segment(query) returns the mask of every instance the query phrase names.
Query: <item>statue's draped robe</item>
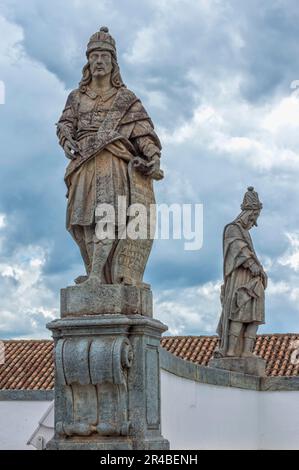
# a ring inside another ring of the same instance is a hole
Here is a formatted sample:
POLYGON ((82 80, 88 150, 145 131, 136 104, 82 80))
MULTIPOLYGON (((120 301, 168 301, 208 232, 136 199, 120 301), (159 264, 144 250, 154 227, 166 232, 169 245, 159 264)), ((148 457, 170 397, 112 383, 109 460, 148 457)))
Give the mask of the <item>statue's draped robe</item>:
POLYGON ((240 221, 236 221, 226 226, 224 230, 223 239, 224 269, 224 283, 221 289, 222 314, 218 325, 217 332, 220 337, 220 342, 219 353, 225 354, 228 347, 228 339, 230 320, 247 324, 254 322, 257 324, 263 324, 265 319, 264 308, 264 286, 261 276, 254 276, 249 268, 252 264, 256 264, 262 269, 255 252, 249 231, 244 229, 240 221))
MULTIPOLYGON (((134 156, 140 156, 149 161, 153 155, 160 154, 161 144, 155 132, 152 122, 140 101, 131 91, 124 87, 118 88, 112 88, 104 94, 98 95, 88 87, 82 90, 78 89, 71 92, 57 127, 57 133, 62 147, 69 136, 76 141, 79 147, 80 156, 71 161, 66 169, 65 180, 68 190, 68 200, 66 224, 73 237, 76 227, 94 226, 95 222, 95 209, 98 204, 105 203, 112 204, 115 210, 116 223, 118 219, 118 196, 126 196, 127 206, 131 203, 140 202, 148 205, 155 202, 151 179, 135 172, 128 164, 134 156), (137 184, 140 195, 139 200, 131 200, 137 184)), ((133 254, 129 242, 118 249, 118 255, 124 261, 127 281, 131 271, 137 271, 135 278, 141 280, 152 242, 147 241, 146 248, 140 241, 138 253, 133 254), (140 257, 139 267, 131 260, 135 257, 136 263, 140 257)), ((116 252, 118 243, 116 239, 111 255, 116 252)), ((110 271, 113 263, 112 255, 109 259, 110 271)), ((107 282, 115 282, 111 273, 107 282)), ((116 238, 120 228, 116 225, 116 238)))

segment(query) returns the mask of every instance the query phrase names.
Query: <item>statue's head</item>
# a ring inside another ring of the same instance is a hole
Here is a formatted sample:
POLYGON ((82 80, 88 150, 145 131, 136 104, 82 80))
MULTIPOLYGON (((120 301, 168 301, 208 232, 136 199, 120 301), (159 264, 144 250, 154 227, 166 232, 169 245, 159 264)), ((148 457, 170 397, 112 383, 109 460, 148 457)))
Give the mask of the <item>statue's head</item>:
POLYGON ((106 27, 101 27, 99 32, 92 35, 88 43, 86 54, 88 61, 84 67, 82 72, 83 74, 82 78, 79 84, 79 88, 83 91, 85 90, 87 85, 91 82, 93 76, 96 77, 102 77, 110 73, 111 85, 118 88, 124 86, 117 61, 117 55, 115 41, 109 33, 109 29, 106 27))
POLYGON ((261 210, 263 206, 259 199, 258 194, 253 187, 248 187, 248 189, 244 196, 243 202, 241 205, 241 209, 242 211, 237 218, 238 221, 240 221, 245 229, 250 230, 253 226, 257 226, 257 220, 260 214, 261 210))

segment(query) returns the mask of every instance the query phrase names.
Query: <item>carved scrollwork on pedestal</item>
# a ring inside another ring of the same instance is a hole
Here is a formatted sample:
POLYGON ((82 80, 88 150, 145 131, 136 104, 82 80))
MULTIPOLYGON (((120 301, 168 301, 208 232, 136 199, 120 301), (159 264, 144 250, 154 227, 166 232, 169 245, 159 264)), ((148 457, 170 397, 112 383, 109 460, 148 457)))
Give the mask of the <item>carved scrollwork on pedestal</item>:
POLYGON ((56 424, 56 432, 61 435, 74 436, 74 435, 87 436, 96 433, 103 436, 113 436, 128 435, 130 426, 128 419, 127 400, 127 371, 131 367, 133 359, 133 351, 129 340, 124 336, 114 337, 109 335, 96 337, 72 337, 58 340, 56 347, 56 368, 57 372, 56 387, 63 387, 64 404, 63 421, 58 420, 56 424))

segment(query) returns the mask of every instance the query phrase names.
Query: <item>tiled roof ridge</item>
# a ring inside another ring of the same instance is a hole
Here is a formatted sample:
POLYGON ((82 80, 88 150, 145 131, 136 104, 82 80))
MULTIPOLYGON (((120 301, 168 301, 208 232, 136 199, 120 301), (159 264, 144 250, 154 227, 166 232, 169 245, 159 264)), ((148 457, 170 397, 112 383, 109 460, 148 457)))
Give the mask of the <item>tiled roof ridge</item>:
MULTIPOLYGON (((0 341, 1 341, 5 343, 30 343, 28 342, 35 343, 47 343, 45 342, 52 343, 54 339, 1 339, 0 337, 0 341)), ((191 338, 218 338, 218 335, 215 334, 211 335, 165 335, 161 336, 163 341, 163 338, 186 338, 184 339, 191 338)), ((266 337, 273 336, 278 337, 295 336, 299 336, 299 332, 291 333, 267 333, 257 334, 257 338, 260 337, 266 337)))
POLYGON ((47 342, 51 343, 54 341, 51 339, 0 339, 0 341, 2 341, 5 343, 19 343, 24 342, 39 343, 43 343, 47 342))

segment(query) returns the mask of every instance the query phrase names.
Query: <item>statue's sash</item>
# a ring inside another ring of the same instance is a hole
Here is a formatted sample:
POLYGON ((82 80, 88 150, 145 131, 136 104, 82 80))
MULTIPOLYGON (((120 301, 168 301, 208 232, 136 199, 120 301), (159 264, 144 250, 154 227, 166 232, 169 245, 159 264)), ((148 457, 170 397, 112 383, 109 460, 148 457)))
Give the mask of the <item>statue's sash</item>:
POLYGON ((83 164, 102 150, 109 144, 118 140, 122 140, 127 147, 134 153, 133 145, 123 136, 117 132, 120 123, 131 107, 138 99, 132 92, 125 88, 120 88, 115 97, 114 101, 103 122, 94 136, 88 137, 88 145, 83 154, 79 154, 75 159, 70 162, 66 170, 65 176, 65 180, 68 185, 68 177, 83 164))

